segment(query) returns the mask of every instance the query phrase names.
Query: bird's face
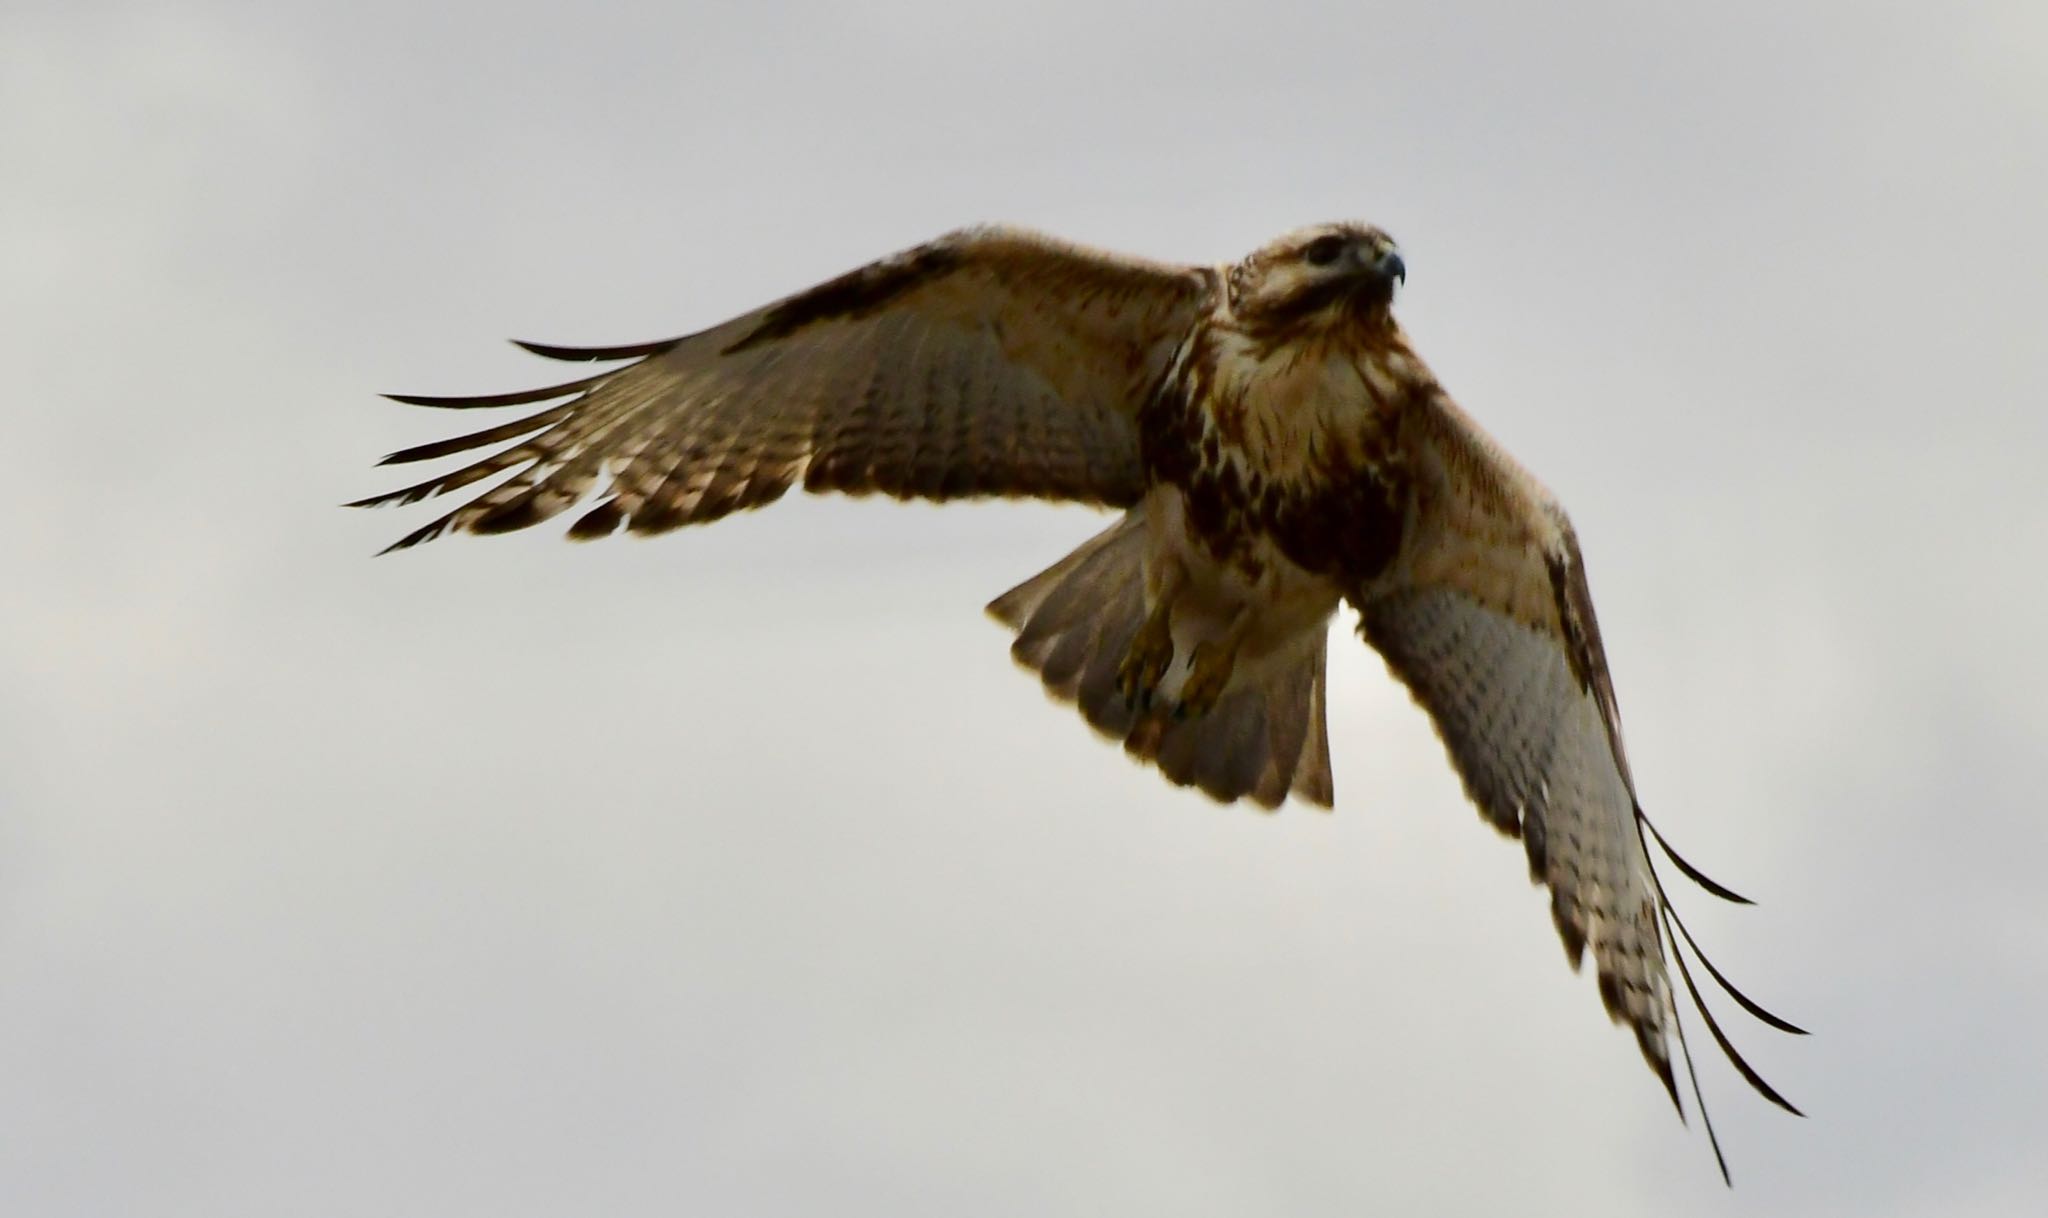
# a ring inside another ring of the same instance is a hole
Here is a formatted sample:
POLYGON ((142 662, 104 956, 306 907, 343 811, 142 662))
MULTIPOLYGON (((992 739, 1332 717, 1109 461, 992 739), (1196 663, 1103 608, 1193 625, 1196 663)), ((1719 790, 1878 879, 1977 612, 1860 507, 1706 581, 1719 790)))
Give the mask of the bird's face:
POLYGON ((1391 237, 1378 228, 1358 223, 1336 223, 1302 229, 1271 242, 1244 259, 1229 274, 1233 308, 1240 319, 1252 325, 1336 325, 1348 322, 1386 322, 1396 283, 1405 280, 1405 266, 1391 237))

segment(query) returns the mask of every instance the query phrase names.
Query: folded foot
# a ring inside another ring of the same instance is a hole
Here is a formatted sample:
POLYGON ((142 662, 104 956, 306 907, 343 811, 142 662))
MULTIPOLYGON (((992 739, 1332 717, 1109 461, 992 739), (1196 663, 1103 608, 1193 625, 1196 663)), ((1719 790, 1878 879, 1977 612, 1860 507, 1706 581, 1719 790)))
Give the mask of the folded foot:
POLYGON ((1134 637, 1118 669, 1117 687, 1126 704, 1137 710, 1149 709, 1157 686, 1172 663, 1174 650, 1169 612, 1163 604, 1150 615, 1134 637))
POLYGON ((1225 690, 1233 673, 1237 649, 1235 640, 1214 640, 1202 643, 1195 647, 1189 659, 1189 672, 1181 688, 1180 699, 1173 711, 1176 719, 1196 718, 1213 709, 1225 690))

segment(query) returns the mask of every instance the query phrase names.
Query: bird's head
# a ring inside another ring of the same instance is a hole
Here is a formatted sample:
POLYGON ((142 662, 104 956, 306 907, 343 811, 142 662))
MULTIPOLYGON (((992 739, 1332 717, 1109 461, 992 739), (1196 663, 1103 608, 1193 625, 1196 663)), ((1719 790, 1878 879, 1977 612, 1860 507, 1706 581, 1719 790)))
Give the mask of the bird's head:
POLYGON ((1376 227, 1350 222, 1319 225, 1295 231, 1265 245, 1232 268, 1228 279, 1233 311, 1242 323, 1259 328, 1293 326, 1323 327, 1347 324, 1387 324, 1396 282, 1405 281, 1405 266, 1391 237, 1376 227))

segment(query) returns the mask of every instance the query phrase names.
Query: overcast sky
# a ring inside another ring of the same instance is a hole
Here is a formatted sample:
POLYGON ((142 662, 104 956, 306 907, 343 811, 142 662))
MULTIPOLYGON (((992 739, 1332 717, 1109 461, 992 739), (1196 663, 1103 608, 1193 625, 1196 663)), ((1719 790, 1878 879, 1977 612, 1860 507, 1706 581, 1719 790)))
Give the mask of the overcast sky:
POLYGON ((2048 419, 2048 10, 2038 3, 1628 5, 969 5, 29 4, 0 7, 0 355, 6 371, 0 626, 0 1210, 16 1215, 711 1214, 2028 1214, 2048 1195, 2048 902, 2042 878, 2048 419), (1424 719, 1342 622, 1332 648, 1336 813, 1222 809, 1129 763, 1015 669, 981 605, 1102 526, 1081 510, 809 500, 653 541, 571 547, 546 531, 370 556, 427 515, 335 507, 395 483, 371 461, 450 424, 374 395, 521 389, 558 375, 500 339, 615 344, 690 331, 961 223, 1000 219, 1177 261, 1229 260, 1291 226, 1344 216, 1389 228, 1411 269, 1399 313, 1449 389, 1568 503, 1583 539, 1645 804, 1689 858, 1762 902, 1734 910, 1680 884, 1675 895, 1725 972, 1816 1035, 1788 1040, 1731 1013, 1728 1025, 1810 1121, 1765 1106, 1695 1037, 1735 1193, 1563 955, 1520 855, 1467 806, 1424 719))

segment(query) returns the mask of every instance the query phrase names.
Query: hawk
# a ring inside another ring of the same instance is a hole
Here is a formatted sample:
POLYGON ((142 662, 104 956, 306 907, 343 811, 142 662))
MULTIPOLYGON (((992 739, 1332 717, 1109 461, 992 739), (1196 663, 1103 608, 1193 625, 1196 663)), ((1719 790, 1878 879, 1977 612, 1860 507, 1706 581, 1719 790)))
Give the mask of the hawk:
POLYGON ((1088 503, 1122 513, 1105 531, 988 606, 1014 632, 1013 655, 1094 726, 1172 780, 1224 801, 1333 803, 1324 703, 1327 626, 1341 603, 1358 611, 1360 632, 1432 719, 1471 800, 1494 828, 1521 841, 1574 969, 1590 951, 1607 1013, 1627 1025, 1683 1118, 1670 1048, 1683 1046, 1666 949, 1714 1040, 1763 1097, 1796 1113, 1737 1053, 1701 999, 1677 937, 1746 1011, 1784 1031, 1800 1030, 1740 995, 1699 952, 1668 903, 1647 844, 1653 837, 1683 873, 1723 899, 1744 900, 1671 854, 1637 802, 1579 545, 1559 503, 1452 401, 1390 312, 1406 265, 1386 232, 1344 222, 1297 230, 1226 266, 1176 266, 1103 252, 1009 227, 961 229, 687 337, 608 348, 519 344, 540 357, 623 365, 541 389, 477 397, 394 396, 400 403, 462 410, 547 405, 513 420, 390 454, 385 464, 406 464, 503 446, 459 468, 357 504, 409 503, 510 476, 391 546, 403 549, 452 531, 501 534, 576 510, 569 537, 659 533, 773 502, 791 488, 936 500, 1004 496, 1088 503))

